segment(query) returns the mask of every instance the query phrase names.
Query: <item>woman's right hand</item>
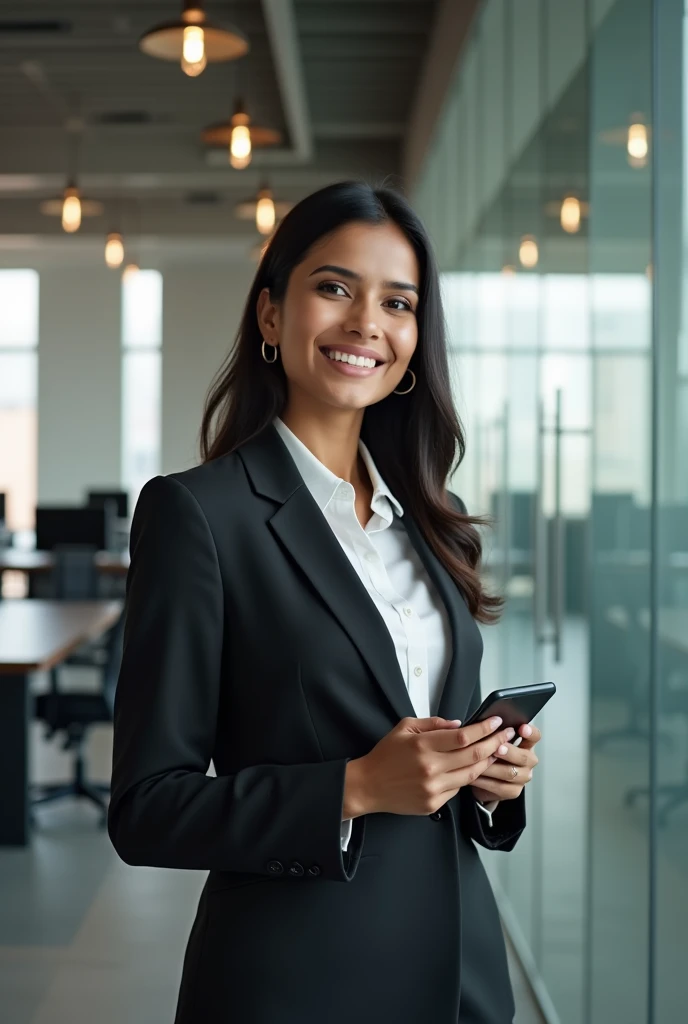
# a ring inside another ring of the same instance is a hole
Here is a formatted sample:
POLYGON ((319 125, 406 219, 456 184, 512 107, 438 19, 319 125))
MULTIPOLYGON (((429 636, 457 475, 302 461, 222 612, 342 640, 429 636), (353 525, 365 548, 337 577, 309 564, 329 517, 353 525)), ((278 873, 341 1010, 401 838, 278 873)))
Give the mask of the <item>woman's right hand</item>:
POLYGON ((365 756, 348 762, 343 817, 355 817, 361 814, 380 812, 417 815, 431 814, 453 797, 462 787, 472 784, 499 755, 501 749, 514 735, 513 729, 497 730, 502 720, 497 718, 463 727, 440 717, 419 718, 405 717, 365 756))

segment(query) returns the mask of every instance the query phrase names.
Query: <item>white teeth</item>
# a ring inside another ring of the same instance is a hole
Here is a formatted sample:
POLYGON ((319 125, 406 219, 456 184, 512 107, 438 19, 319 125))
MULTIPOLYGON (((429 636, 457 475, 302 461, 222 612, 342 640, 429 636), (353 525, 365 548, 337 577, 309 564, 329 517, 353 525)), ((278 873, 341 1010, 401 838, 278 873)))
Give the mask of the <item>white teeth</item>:
POLYGON ((356 357, 352 354, 341 352, 337 350, 325 350, 325 355, 329 358, 335 361, 340 361, 347 362, 352 365, 362 366, 369 368, 375 367, 376 363, 374 359, 362 357, 356 357))

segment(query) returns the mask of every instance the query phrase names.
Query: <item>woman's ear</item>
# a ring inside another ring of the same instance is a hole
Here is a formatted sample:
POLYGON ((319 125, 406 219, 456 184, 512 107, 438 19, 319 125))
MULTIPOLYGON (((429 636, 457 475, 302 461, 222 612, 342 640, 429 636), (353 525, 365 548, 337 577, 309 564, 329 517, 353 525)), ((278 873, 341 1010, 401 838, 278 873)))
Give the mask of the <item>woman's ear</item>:
POLYGON ((279 340, 278 335, 278 323, 279 311, 277 305, 271 300, 269 290, 267 287, 261 290, 257 302, 256 314, 259 328, 264 339, 271 344, 278 344, 279 340))

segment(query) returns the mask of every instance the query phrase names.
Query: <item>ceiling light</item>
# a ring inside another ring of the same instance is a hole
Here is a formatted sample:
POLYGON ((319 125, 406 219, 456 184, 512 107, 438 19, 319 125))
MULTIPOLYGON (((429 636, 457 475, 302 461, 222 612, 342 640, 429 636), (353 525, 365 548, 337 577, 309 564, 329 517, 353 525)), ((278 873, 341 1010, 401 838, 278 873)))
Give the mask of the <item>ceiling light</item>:
POLYGON ((519 260, 524 267, 531 269, 537 265, 539 257, 539 252, 536 240, 533 235, 524 235, 521 239, 519 250, 519 260))
POLYGON ((253 148, 260 148, 279 143, 282 137, 278 131, 253 124, 241 100, 238 99, 231 120, 209 126, 202 133, 202 141, 209 145, 228 147, 229 161, 232 167, 238 170, 245 169, 251 162, 253 148))
POLYGON ((112 269, 116 269, 120 267, 124 258, 124 246, 122 236, 117 232, 111 232, 107 237, 105 249, 105 261, 108 267, 112 269))
POLYGON ((81 209, 81 203, 78 189, 73 185, 66 187, 64 193, 61 220, 63 229, 69 233, 76 232, 80 227, 82 218, 81 209))
POLYGON ((580 230, 581 216, 581 204, 578 198, 573 196, 567 196, 562 201, 560 213, 560 221, 562 229, 568 233, 576 233, 580 230))
POLYGON ((129 279, 134 276, 138 273, 140 269, 137 263, 131 262, 124 269, 122 273, 122 281, 129 279))
POLYGON ((276 217, 275 205, 273 200, 271 191, 268 189, 264 189, 259 192, 256 207, 256 226, 259 232, 264 235, 269 235, 274 229, 276 217))
POLYGON ((261 234, 270 235, 277 221, 286 215, 292 207, 292 203, 281 201, 275 202, 271 189, 264 183, 254 198, 241 202, 235 206, 235 213, 238 218, 244 220, 255 220, 257 229, 261 234))
POLYGON ((645 124, 639 121, 635 121, 629 125, 626 145, 628 157, 628 162, 631 167, 638 168, 644 167, 647 162, 648 148, 648 137, 647 128, 645 124))
POLYGON ((193 77, 202 73, 208 63, 234 60, 245 55, 249 49, 248 40, 240 30, 234 27, 222 27, 209 22, 199 0, 186 0, 180 20, 159 25, 144 34, 139 41, 139 48, 148 55, 168 61, 178 61, 186 74, 193 77))
POLYGON ((67 185, 61 197, 42 201, 39 208, 42 214, 61 217, 63 229, 68 233, 74 233, 80 228, 83 217, 88 216, 97 216, 103 213, 103 204, 97 201, 83 199, 75 182, 71 180, 67 185))

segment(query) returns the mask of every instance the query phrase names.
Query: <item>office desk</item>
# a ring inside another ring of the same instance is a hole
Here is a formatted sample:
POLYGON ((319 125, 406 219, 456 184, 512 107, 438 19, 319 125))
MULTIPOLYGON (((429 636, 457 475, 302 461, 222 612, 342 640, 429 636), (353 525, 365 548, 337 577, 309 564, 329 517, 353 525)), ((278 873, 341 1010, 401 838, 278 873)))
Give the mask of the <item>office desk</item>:
MULTIPOLYGON (((29 574, 35 574, 49 572, 54 566, 54 555, 49 551, 11 549, 0 549, 0 574, 5 570, 23 571, 29 574)), ((98 570, 103 573, 118 576, 126 576, 129 566, 129 553, 117 553, 102 551, 96 553, 95 559, 98 570)))
POLYGON ((98 637, 117 622, 123 607, 122 601, 98 601, 78 602, 8 599, 0 603, 0 845, 27 845, 29 837, 28 757, 29 729, 32 713, 28 676, 34 671, 50 669, 61 662, 85 641, 98 637))

